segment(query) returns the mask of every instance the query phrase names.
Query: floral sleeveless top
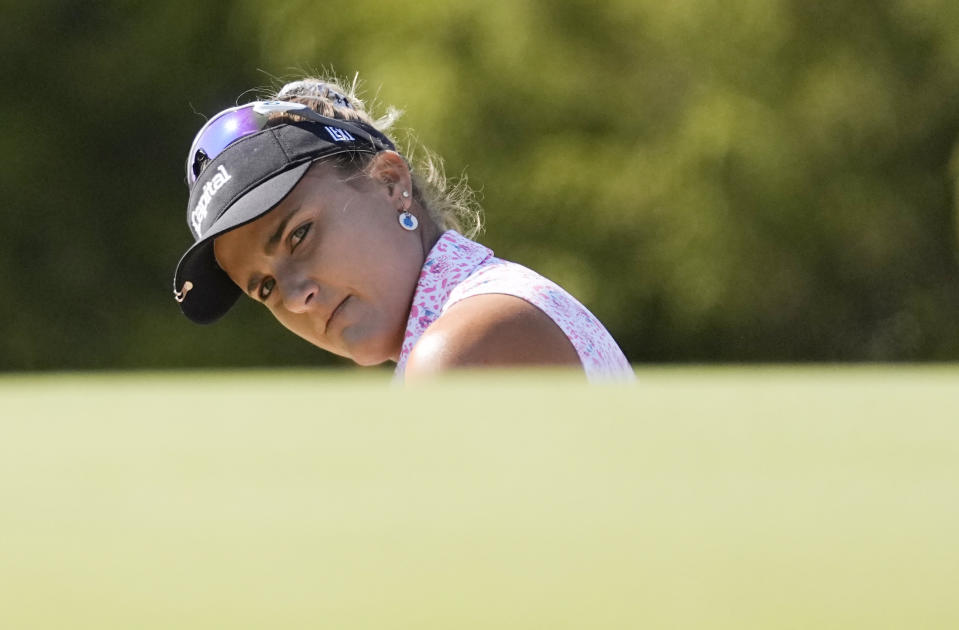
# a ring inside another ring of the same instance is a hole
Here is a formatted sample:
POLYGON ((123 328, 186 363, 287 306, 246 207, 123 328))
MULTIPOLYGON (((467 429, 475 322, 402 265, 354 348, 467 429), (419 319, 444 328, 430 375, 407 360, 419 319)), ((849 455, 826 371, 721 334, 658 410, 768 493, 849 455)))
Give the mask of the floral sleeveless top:
POLYGON ((395 374, 397 381, 403 379, 408 358, 415 344, 428 327, 455 303, 471 296, 485 294, 506 294, 524 299, 544 312, 562 329, 574 347, 589 380, 632 380, 635 375, 621 350, 603 325, 581 304, 558 285, 521 265, 496 258, 491 250, 451 230, 444 233, 429 253, 421 271, 414 297, 395 374))

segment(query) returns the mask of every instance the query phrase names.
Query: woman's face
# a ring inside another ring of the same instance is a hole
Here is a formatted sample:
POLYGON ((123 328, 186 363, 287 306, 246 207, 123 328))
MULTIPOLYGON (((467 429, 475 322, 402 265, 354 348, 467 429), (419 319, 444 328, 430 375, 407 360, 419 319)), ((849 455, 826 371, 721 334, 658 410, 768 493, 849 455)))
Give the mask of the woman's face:
POLYGON ((398 222, 399 210, 410 205, 409 199, 401 197, 403 190, 410 191, 409 180, 389 184, 363 175, 349 177, 329 165, 318 162, 278 206, 255 221, 218 237, 213 244, 217 261, 235 283, 252 298, 263 303, 285 327, 319 347, 365 365, 375 365, 391 359, 395 361, 399 355, 412 298, 429 243, 431 223, 419 216, 421 228, 412 232, 403 229, 398 222))

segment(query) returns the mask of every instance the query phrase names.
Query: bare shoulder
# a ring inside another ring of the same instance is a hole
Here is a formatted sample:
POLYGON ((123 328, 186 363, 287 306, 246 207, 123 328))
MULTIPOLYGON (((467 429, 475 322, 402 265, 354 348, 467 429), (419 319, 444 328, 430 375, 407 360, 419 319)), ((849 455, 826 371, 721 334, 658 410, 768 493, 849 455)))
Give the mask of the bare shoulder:
POLYGON ((455 304, 429 327, 419 340, 410 355, 406 367, 406 379, 411 380, 462 367, 530 366, 534 365, 555 366, 580 366, 579 357, 570 341, 556 323, 538 308, 518 297, 501 294, 474 295, 455 304))

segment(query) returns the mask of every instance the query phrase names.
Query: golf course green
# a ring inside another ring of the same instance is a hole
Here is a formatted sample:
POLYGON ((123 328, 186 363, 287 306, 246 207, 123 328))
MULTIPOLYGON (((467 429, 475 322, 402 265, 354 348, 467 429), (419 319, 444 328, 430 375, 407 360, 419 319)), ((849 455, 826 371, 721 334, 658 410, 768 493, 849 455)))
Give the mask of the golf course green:
POLYGON ((313 628, 357 629, 790 628, 959 628, 959 367, 815 367, 638 368, 635 386, 589 386, 564 373, 465 373, 426 387, 403 388, 390 383, 388 373, 377 371, 271 371, 10 375, 0 376, 0 628, 72 629, 313 628))

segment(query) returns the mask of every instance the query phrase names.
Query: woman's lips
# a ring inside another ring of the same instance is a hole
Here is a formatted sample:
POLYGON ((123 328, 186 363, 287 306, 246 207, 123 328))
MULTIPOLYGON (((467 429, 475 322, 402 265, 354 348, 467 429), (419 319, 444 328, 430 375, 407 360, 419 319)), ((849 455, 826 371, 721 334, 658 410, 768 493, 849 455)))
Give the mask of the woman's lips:
POLYGON ((329 331, 330 324, 337 315, 345 303, 349 300, 351 296, 347 295, 333 310, 327 320, 324 329, 324 335, 329 331))

